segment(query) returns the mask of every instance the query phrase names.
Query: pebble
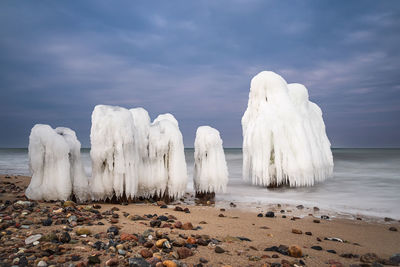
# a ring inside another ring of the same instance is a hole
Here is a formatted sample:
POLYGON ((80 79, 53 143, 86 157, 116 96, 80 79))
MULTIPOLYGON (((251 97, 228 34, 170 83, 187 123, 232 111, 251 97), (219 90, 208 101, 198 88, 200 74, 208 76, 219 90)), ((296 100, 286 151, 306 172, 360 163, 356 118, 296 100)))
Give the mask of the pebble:
POLYGON ((153 227, 160 227, 161 223, 161 221, 159 220, 154 220, 150 221, 150 226, 153 227))
POLYGON ((185 230, 192 230, 193 228, 193 226, 191 222, 186 222, 188 223, 184 223, 182 226, 182 229, 185 230))
POLYGON ((365 254, 360 257, 360 261, 366 263, 372 263, 379 260, 379 257, 374 253, 368 253, 366 254, 365 254))
POLYGON ((35 234, 37 235, 32 235, 26 238, 25 240, 25 244, 27 245, 32 243, 41 239, 42 235, 40 234, 35 234))
POLYGON ((107 265, 105 266, 118 266, 119 262, 117 258, 109 258, 111 259, 107 260, 105 264, 107 265))
POLYGON ((299 205, 295 207, 298 209, 304 209, 304 206, 303 205, 299 205))
POLYGON ((178 267, 178 266, 174 261, 168 260, 166 260, 162 262, 162 266, 163 265, 166 267, 178 267))
POLYGON ((100 264, 101 262, 101 260, 100 260, 98 255, 92 255, 88 257, 88 263, 91 264, 100 264))
POLYGON ((312 232, 305 232, 306 235, 312 236, 312 232))
POLYGON ((215 252, 221 254, 219 253, 224 253, 225 251, 222 247, 218 246, 215 247, 215 252))
POLYGON ((275 217, 275 216, 274 212, 270 211, 268 211, 265 215, 265 217, 271 218, 275 217))
POLYGON ((153 254, 150 250, 146 249, 142 249, 140 252, 140 255, 144 258, 149 258, 153 256, 153 254))
POLYGON ((389 231, 392 231, 397 232, 398 231, 397 228, 392 226, 392 227, 389 228, 389 231))
POLYGON ((177 249, 177 253, 178 253, 180 259, 184 259, 188 257, 193 255, 193 252, 189 249, 185 247, 181 247, 177 249))
POLYGON ((44 226, 51 226, 52 224, 52 219, 50 218, 48 218, 46 219, 42 222, 43 227, 44 226))
POLYGON ((316 250, 321 251, 322 249, 322 247, 320 246, 313 246, 310 248, 316 250))
POLYGON ((129 258, 128 263, 129 263, 129 267, 150 267, 151 265, 144 259, 140 257, 136 257, 134 258, 129 258))
POLYGON ((46 262, 42 260, 43 261, 38 261, 40 262, 36 265, 39 267, 47 267, 47 263, 46 262))
POLYGON ((83 235, 90 235, 91 233, 92 232, 88 229, 83 227, 76 229, 76 233, 78 236, 83 235))
POLYGON ((126 255, 126 251, 122 249, 118 249, 118 254, 122 255, 126 255))
POLYGON ((302 251, 300 247, 296 245, 293 245, 289 247, 288 251, 289 255, 293 257, 298 258, 302 257, 302 251))
POLYGON ((389 260, 393 263, 398 265, 399 263, 400 265, 400 253, 396 254, 395 254, 391 256, 389 260))
POLYGON ((263 215, 264 214, 260 213, 256 216, 259 217, 263 217, 263 215))
POLYGON ((292 229, 292 233, 297 234, 302 234, 302 231, 298 229, 292 229))
POLYGON ((107 233, 113 233, 114 235, 118 235, 119 231, 117 227, 116 226, 112 226, 107 229, 107 233))
POLYGON ((320 223, 320 220, 318 219, 314 219, 313 222, 316 223, 320 223))

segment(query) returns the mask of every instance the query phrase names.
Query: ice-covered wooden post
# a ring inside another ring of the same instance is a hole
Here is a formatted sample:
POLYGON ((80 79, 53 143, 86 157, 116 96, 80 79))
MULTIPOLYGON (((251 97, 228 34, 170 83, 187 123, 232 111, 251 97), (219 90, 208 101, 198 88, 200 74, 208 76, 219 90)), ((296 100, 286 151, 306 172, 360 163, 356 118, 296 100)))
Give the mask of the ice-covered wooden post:
POLYGON ((53 130, 49 125, 37 124, 32 128, 29 140, 29 163, 32 176, 30 183, 25 193, 29 199, 38 200, 68 200, 73 194, 78 201, 86 201, 89 195, 88 179, 84 172, 80 156, 80 149, 81 145, 76 136, 75 132, 68 128, 60 127, 53 130))
POLYGON ((202 126, 197 129, 196 133, 194 157, 195 161, 194 172, 194 188, 196 193, 196 197, 202 202, 213 201, 216 193, 225 192, 228 180, 228 172, 223 147, 223 143, 218 130, 208 126, 202 126))
POLYGON ((137 191, 137 184, 138 184, 136 167, 137 157, 137 151, 135 146, 134 133, 134 123, 132 115, 130 111, 122 107, 102 105, 97 105, 92 113, 91 142, 91 149, 90 154, 92 161, 92 177, 90 185, 93 200, 103 200, 116 198, 120 200, 123 199, 135 198, 137 191))
POLYGON ((321 109, 314 103, 308 101, 308 90, 301 84, 287 84, 283 78, 274 72, 264 71, 252 78, 247 110, 242 117, 243 141, 243 178, 250 181, 256 185, 274 187, 286 184, 290 186, 312 186, 315 182, 323 180, 331 176, 333 168, 333 161, 330 143, 326 134, 321 109))

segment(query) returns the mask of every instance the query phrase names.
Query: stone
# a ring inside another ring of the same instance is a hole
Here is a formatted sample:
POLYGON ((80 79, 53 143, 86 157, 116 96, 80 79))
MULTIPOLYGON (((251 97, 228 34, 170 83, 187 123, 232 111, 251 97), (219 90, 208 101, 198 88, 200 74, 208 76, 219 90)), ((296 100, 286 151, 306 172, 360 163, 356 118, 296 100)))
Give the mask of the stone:
POLYGON ((118 266, 119 262, 117 258, 110 258, 110 259, 106 261, 106 266, 118 266))
POLYGON ((400 264, 400 253, 392 255, 389 259, 392 263, 397 264, 397 265, 400 264))
POLYGON ((64 208, 69 207, 75 207, 76 204, 72 201, 66 201, 63 203, 63 207, 66 207, 64 208))
POLYGON ((150 250, 146 249, 142 249, 140 252, 140 255, 144 258, 149 258, 153 256, 153 254, 150 250))
POLYGON ((320 223, 320 220, 318 219, 314 219, 313 222, 316 223, 320 223))
POLYGON ((326 251, 329 253, 336 254, 336 251, 334 250, 330 249, 326 251))
POLYGON ((32 243, 41 239, 42 237, 42 235, 40 234, 35 234, 37 235, 32 235, 26 238, 25 240, 25 244, 28 245, 32 243))
POLYGON ((161 263, 166 267, 178 267, 178 266, 174 261, 168 260, 166 260, 161 263))
POLYGON ((47 263, 44 261, 43 260, 39 261, 40 262, 36 265, 39 267, 47 267, 47 263))
POLYGON ((78 236, 83 235, 90 235, 91 233, 92 232, 88 229, 83 227, 76 229, 76 231, 75 231, 78 236))
POLYGON ((305 232, 306 235, 312 236, 312 232, 305 232))
POLYGON ((161 248, 163 247, 164 242, 168 241, 166 240, 168 239, 160 239, 156 241, 156 247, 161 248))
POLYGON ((71 238, 68 232, 64 231, 61 235, 58 236, 58 240, 63 243, 69 243, 71 239, 71 238))
POLYGON ((88 257, 88 263, 91 264, 100 264, 101 262, 101 260, 100 260, 98 255, 92 255, 88 257))
POLYGON ((128 262, 129 266, 130 267, 148 267, 152 266, 143 258, 139 257, 134 257, 136 258, 129 258, 128 262))
POLYGON ((304 209, 304 206, 303 205, 299 205, 295 207, 298 209, 304 209))
POLYGON ((107 229, 107 233, 113 233, 114 235, 118 235, 119 231, 117 227, 116 226, 112 226, 107 229))
POLYGON ((161 223, 161 221, 159 220, 154 220, 150 221, 150 226, 153 227, 160 227, 161 223))
POLYGON ((188 223, 184 223, 182 226, 182 229, 185 230, 192 230, 193 228, 193 226, 191 222, 186 222, 188 223))
POLYGON ((175 222, 174 227, 179 229, 182 228, 182 223, 180 221, 176 221, 178 222, 175 222))
POLYGON ((52 219, 50 218, 48 218, 46 219, 42 222, 43 227, 44 226, 51 226, 52 224, 52 219))
POLYGON ((120 237, 121 241, 132 241, 130 240, 138 241, 138 238, 134 235, 126 233, 121 233, 120 237))
POLYGON ((181 247, 177 249, 177 253, 178 253, 180 259, 184 259, 188 257, 193 255, 193 252, 189 249, 185 247, 181 247))
POLYGON ((398 231, 397 228, 392 226, 392 227, 389 228, 389 231, 392 231, 397 232, 398 231))
POLYGON ((249 259, 249 261, 259 261, 262 259, 260 257, 256 256, 250 256, 249 259))
POLYGON ((372 263, 379 260, 379 257, 374 253, 367 253, 365 254, 360 257, 360 261, 366 263, 372 263))
POLYGON ((220 254, 225 252, 225 251, 222 247, 218 246, 216 246, 214 250, 216 253, 220 254))
POLYGON ((272 218, 276 217, 275 216, 274 212, 270 211, 268 211, 265 215, 265 217, 272 218))
POLYGON ((288 251, 290 256, 297 258, 303 257, 302 256, 302 251, 300 247, 296 245, 293 245, 289 247, 288 251))
POLYGON ((292 229, 292 233, 297 234, 302 234, 302 231, 298 229, 292 229))
POLYGON ((204 264, 208 263, 208 260, 202 257, 199 258, 200 263, 204 263, 204 264))
POLYGON ((126 255, 126 251, 122 249, 118 249, 118 254, 122 255, 126 255))
POLYGON ((316 250, 321 251, 322 249, 322 247, 320 246, 313 246, 310 248, 316 250))
POLYGON ((257 214, 257 217, 263 217, 263 215, 264 214, 261 213, 257 214))

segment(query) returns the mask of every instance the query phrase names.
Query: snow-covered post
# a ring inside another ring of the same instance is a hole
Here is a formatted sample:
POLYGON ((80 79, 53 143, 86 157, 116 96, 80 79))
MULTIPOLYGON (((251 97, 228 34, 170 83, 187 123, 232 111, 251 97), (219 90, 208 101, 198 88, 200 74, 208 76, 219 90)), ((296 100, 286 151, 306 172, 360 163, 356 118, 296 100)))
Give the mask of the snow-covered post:
POLYGON ((317 105, 308 101, 308 91, 303 85, 300 89, 297 85, 289 86, 283 78, 274 72, 264 71, 252 78, 247 110, 242 117, 243 141, 243 178, 257 185, 268 186, 279 186, 285 184, 292 186, 311 186, 317 181, 321 181, 332 175, 333 163, 332 154, 329 141, 327 137, 321 111, 317 105))
POLYGON ((74 131, 68 128, 60 127, 54 130, 48 125, 37 124, 32 128, 29 140, 29 163, 32 174, 32 179, 25 193, 28 198, 36 200, 67 200, 73 193, 79 202, 87 200, 88 194, 88 179, 84 173, 80 157, 80 143, 77 139, 74 131))
POLYGON ((134 140, 134 122, 130 111, 124 108, 115 106, 97 105, 92 114, 91 141, 91 149, 90 154, 92 161, 92 177, 90 185, 93 200, 102 200, 111 199, 115 197, 120 199, 124 197, 129 198, 135 198, 137 191, 137 174, 136 170, 137 152, 134 140))
POLYGON ((202 202, 213 201, 216 193, 225 192, 228 180, 228 171, 223 148, 223 143, 218 130, 208 126, 202 126, 197 129, 196 133, 194 157, 195 161, 194 172, 194 188, 196 193, 196 197, 202 202))

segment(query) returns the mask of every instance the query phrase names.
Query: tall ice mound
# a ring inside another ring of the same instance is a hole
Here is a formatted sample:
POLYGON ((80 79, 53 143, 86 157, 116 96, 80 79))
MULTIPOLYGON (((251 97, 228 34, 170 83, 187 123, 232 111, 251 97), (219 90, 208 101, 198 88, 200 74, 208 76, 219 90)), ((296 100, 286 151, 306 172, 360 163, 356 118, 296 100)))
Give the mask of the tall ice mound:
POLYGON ((122 107, 102 105, 97 105, 92 114, 92 123, 90 139, 91 141, 91 149, 90 154, 92 161, 92 177, 90 186, 93 200, 101 200, 110 199, 114 197, 120 198, 124 196, 133 198, 136 197, 138 180, 136 171, 137 151, 135 148, 134 129, 134 122, 130 111, 122 107))
POLYGON ((222 143, 223 143, 218 130, 208 126, 202 126, 197 129, 196 133, 194 157, 195 162, 194 171, 194 188, 197 193, 212 193, 225 192, 228 181, 228 170, 222 143))
POLYGON ((53 130, 49 125, 37 124, 32 128, 29 140, 29 163, 32 174, 32 179, 26 191, 26 195, 29 199, 38 200, 67 200, 73 192, 78 201, 85 201, 88 197, 88 179, 84 172, 80 156, 80 149, 81 145, 76 136, 75 132, 68 128, 60 127, 53 130))
POLYGON ((333 167, 333 160, 329 142, 326 132, 321 110, 316 104, 309 101, 307 88, 300 84, 287 84, 283 78, 274 72, 264 71, 252 78, 248 106, 242 118, 243 142, 243 178, 252 182, 252 184, 272 187, 286 184, 290 186, 312 186, 316 182, 324 180, 332 175, 333 167))

